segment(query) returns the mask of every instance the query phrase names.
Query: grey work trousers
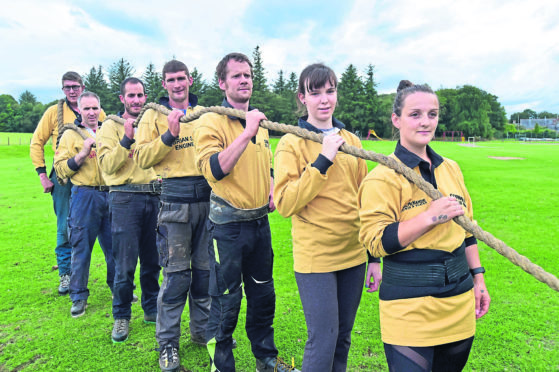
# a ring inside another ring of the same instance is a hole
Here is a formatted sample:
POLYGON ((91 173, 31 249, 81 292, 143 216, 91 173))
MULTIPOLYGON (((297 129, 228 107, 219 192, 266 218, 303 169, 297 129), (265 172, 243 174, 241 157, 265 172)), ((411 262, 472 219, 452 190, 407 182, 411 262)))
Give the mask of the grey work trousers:
POLYGON ((209 232, 206 227, 207 218, 209 211, 209 202, 183 203, 173 203, 161 202, 161 207, 158 218, 157 237, 160 264, 163 269, 164 278, 158 295, 157 306, 156 338, 160 348, 170 345, 179 349, 181 316, 188 297, 190 312, 190 332, 193 337, 204 339, 211 303, 211 298, 208 293, 209 277, 209 248, 212 241, 209 232))

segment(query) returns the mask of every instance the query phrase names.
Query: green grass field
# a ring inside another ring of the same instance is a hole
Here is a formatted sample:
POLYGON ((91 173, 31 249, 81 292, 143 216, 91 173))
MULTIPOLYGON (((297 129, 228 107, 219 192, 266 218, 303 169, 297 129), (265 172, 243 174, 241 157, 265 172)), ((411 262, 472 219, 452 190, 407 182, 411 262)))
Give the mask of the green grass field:
MULTIPOLYGON (((29 159, 29 146, 0 146, 0 171, 4 182, 0 189, 0 337, 0 371, 38 370, 85 371, 158 371, 154 325, 144 325, 140 305, 134 303, 130 337, 124 344, 113 344, 110 337, 113 321, 111 314, 111 294, 104 281, 104 260, 99 246, 95 245, 91 267, 89 306, 84 317, 71 319, 69 298, 57 295, 58 275, 54 269, 55 221, 50 195, 43 194, 38 178, 29 159)), ((474 214, 479 225, 554 275, 559 275, 559 210, 559 192, 556 179, 559 172, 559 145, 510 142, 481 142, 474 148, 451 143, 434 142, 433 147, 442 155, 455 160, 460 164, 474 204, 474 214), (520 157, 524 160, 497 160, 488 157, 520 157)), ((490 312, 478 322, 476 338, 466 371, 540 371, 559 370, 559 294, 521 270, 487 246, 480 244, 481 260, 487 271, 485 279, 492 299, 490 312)), ((270 217, 275 255, 275 279, 277 298, 275 333, 280 356, 301 366, 306 334, 304 318, 294 278, 291 246, 290 223, 274 212, 270 217)), ((348 371, 387 371, 379 330, 378 295, 364 292, 353 333, 348 371)), ((189 343, 188 314, 185 310, 180 353, 183 371, 209 371, 207 350, 189 343)), ((244 328, 244 315, 241 315, 235 334, 239 347, 234 351, 238 371, 254 371, 254 360, 244 328)), ((364 142, 364 148, 387 154, 393 151, 394 142, 364 142)), ((49 165, 52 160, 52 149, 47 151, 49 165)))

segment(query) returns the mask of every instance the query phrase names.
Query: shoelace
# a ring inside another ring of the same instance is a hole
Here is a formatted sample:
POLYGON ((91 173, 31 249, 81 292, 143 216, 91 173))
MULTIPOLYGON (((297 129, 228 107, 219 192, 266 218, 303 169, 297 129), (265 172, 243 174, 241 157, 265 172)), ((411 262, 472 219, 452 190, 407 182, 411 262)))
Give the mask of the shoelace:
POLYGON ((177 349, 171 346, 167 346, 163 351, 162 356, 163 360, 165 360, 165 364, 168 365, 170 361, 170 363, 176 363, 178 360, 178 354, 177 349))
POLYGON ((282 367, 287 371, 292 371, 295 369, 294 366, 288 364, 280 358, 278 357, 276 360, 276 365, 274 369, 276 372, 278 369, 278 367, 282 367))
POLYGON ((125 330, 126 326, 126 322, 125 319, 117 319, 116 321, 115 328, 116 326, 116 331, 119 333, 125 330))

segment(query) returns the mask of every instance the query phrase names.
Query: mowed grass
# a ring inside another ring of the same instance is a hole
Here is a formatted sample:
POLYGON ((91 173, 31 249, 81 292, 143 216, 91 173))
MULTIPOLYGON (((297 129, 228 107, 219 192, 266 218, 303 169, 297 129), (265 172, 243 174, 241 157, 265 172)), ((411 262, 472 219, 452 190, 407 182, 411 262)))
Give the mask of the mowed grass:
MULTIPOLYGON (((57 294, 58 274, 54 269, 55 221, 50 195, 43 194, 38 178, 30 162, 28 146, 1 146, 0 151, 0 171, 4 182, 0 189, 0 361, 0 370, 149 371, 158 370, 154 325, 144 325, 141 305, 133 304, 130 338, 124 343, 112 344, 110 337, 113 321, 111 313, 111 294, 105 283, 105 266, 100 247, 95 245, 91 265, 89 306, 84 316, 77 319, 70 318, 70 300, 57 294)), ((559 192, 556 179, 559 172, 559 145, 500 142, 483 142, 474 147, 459 146, 455 143, 433 142, 432 147, 443 156, 456 160, 461 167, 474 204, 474 215, 479 225, 552 274, 559 275, 558 227, 559 221, 559 192), (524 160, 496 160, 488 157, 522 157, 524 160)), ((559 370, 559 294, 511 263, 481 242, 480 255, 487 272, 485 278, 492 300, 490 312, 477 322, 476 338, 466 371, 538 371, 559 370)), ((275 256, 274 274, 277 298, 275 336, 280 356, 301 366, 306 336, 306 327, 293 273, 290 222, 275 212, 270 215, 275 256)), ((348 371, 387 371, 379 330, 378 295, 364 292, 353 332, 348 371)), ((180 353, 183 371, 209 371, 208 351, 189 342, 188 314, 186 309, 183 319, 180 353)), ((254 371, 255 364, 244 328, 245 301, 235 334, 239 346, 234 352, 238 371, 254 371)), ((364 141, 364 148, 386 154, 393 152, 395 142, 364 141)), ((48 164, 52 163, 52 150, 47 149, 48 164)))

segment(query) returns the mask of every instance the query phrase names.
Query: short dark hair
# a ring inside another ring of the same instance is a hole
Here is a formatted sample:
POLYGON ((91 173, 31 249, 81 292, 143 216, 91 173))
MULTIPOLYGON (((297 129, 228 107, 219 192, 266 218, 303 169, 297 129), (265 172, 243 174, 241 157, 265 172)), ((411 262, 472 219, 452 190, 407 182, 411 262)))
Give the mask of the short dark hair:
POLYGON ((164 65, 162 72, 162 78, 164 82, 166 78, 166 73, 174 73, 182 71, 184 71, 189 78, 190 76, 187 66, 182 62, 174 59, 169 61, 164 65))
POLYGON ((237 62, 246 62, 250 66, 251 76, 253 75, 253 67, 251 62, 247 56, 241 53, 228 53, 225 57, 224 56, 218 64, 216 68, 216 74, 219 80, 224 81, 226 80, 227 70, 227 65, 230 60, 234 60, 237 62))
POLYGON ((404 105, 405 100, 410 94, 418 92, 422 92, 426 93, 435 94, 431 88, 427 84, 415 85, 411 81, 407 80, 401 80, 399 84, 393 105, 393 113, 397 115, 398 117, 401 116, 401 112, 404 105))
POLYGON ((123 97, 125 94, 125 88, 126 84, 130 83, 131 84, 141 84, 145 94, 145 88, 144 84, 140 79, 133 77, 129 77, 127 78, 121 82, 120 87, 120 92, 123 97))
POLYGON ((82 86, 83 86, 83 82, 81 77, 77 72, 71 71, 67 71, 69 72, 64 73, 61 80, 63 86, 65 80, 69 81, 73 81, 78 83, 82 86))
MULTIPOLYGON (((338 80, 333 70, 322 63, 316 63, 308 66, 301 72, 298 85, 298 93, 304 95, 312 90, 324 87, 328 81, 333 87, 337 89, 338 80)), ((297 112, 303 116, 307 113, 306 107, 296 98, 298 108, 297 112)))

